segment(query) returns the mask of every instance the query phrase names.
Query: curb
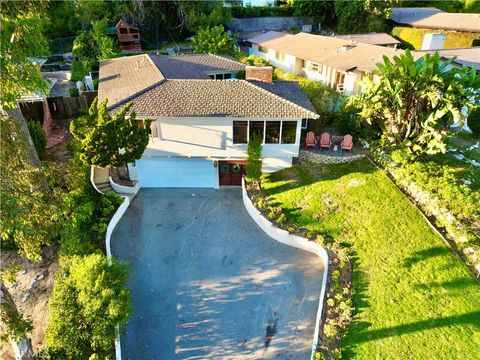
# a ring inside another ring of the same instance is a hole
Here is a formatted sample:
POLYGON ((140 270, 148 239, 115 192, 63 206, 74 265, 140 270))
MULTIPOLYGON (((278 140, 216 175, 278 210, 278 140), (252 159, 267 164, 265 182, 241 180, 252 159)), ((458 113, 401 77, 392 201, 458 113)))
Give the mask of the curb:
MULTIPOLYGON (((118 208, 115 213, 112 217, 107 227, 105 238, 106 253, 109 265, 111 262, 112 254, 111 251, 111 236, 115 228, 119 221, 122 217, 130 204, 130 198, 125 196, 122 204, 118 208)), ((115 348, 116 360, 122 360, 121 349, 120 334, 115 341, 115 348)), ((118 331, 118 324, 117 329, 118 331)))
POLYGON ((243 203, 249 215, 262 230, 273 239, 281 243, 316 254, 322 260, 324 267, 323 280, 319 298, 319 304, 317 313, 316 322, 311 355, 310 359, 312 360, 318 344, 321 319, 327 283, 329 259, 327 251, 321 246, 300 236, 288 233, 288 232, 277 227, 262 215, 253 204, 246 191, 244 178, 242 178, 242 195, 243 203))

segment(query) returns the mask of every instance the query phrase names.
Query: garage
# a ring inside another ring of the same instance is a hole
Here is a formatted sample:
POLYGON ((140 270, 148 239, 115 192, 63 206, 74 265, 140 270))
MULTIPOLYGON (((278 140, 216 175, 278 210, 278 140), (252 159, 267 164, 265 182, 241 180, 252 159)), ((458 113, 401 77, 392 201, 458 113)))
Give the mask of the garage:
POLYGON ((217 178, 213 163, 213 161, 204 159, 172 159, 149 158, 136 161, 139 181, 141 187, 149 188, 154 187, 191 187, 212 188, 217 187, 217 178))

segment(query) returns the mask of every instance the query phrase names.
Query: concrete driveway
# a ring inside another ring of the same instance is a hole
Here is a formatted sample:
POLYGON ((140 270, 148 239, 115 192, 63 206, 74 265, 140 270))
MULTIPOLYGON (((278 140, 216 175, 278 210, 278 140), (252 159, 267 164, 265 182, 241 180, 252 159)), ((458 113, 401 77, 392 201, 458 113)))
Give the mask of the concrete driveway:
POLYGON ((243 206, 240 188, 228 189, 142 189, 135 198, 112 235, 112 252, 116 258, 130 263, 131 274, 128 286, 132 294, 133 314, 122 336, 122 354, 124 360, 163 359, 256 359, 265 358, 288 359, 308 359, 310 354, 324 266, 315 255, 279 243, 267 236, 250 218, 243 206))

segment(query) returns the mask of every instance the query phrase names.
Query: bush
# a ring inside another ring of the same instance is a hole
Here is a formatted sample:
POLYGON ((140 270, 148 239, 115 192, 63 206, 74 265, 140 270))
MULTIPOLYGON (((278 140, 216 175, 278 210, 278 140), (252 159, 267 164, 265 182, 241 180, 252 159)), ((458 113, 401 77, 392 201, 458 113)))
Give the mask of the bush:
POLYGON ((79 92, 78 88, 76 87, 74 87, 69 89, 69 93, 70 97, 78 97, 80 95, 79 92))
MULTIPOLYGON (((432 29, 426 29, 403 27, 394 27, 392 31, 392 35, 400 40, 404 46, 410 49, 414 49, 418 50, 421 49, 424 34, 432 33, 432 29)), ((444 46, 445 49, 470 47, 474 46, 474 43, 480 39, 480 35, 477 33, 469 33, 450 31, 446 31, 446 38, 444 46)))
POLYGON ((467 123, 468 126, 474 135, 478 138, 480 138, 480 107, 478 107, 473 110, 472 110, 468 116, 467 123))
POLYGON ((94 354, 104 358, 110 356, 114 349, 114 342, 118 334, 117 325, 123 326, 126 322, 131 311, 129 291, 124 287, 128 278, 128 268, 126 264, 120 264, 113 261, 110 265, 106 257, 100 254, 93 254, 86 256, 74 256, 61 259, 62 267, 55 280, 55 285, 48 305, 49 313, 48 325, 46 331, 46 343, 50 350, 66 354, 66 358, 87 359, 94 354))
POLYGON ((27 124, 28 129, 33 142, 35 148, 39 156, 43 156, 45 154, 47 145, 47 138, 42 126, 40 123, 32 121, 28 121, 27 124))
POLYGON ((283 212, 277 219, 277 223, 281 225, 285 223, 287 219, 285 214, 283 212))
POLYGON ((71 80, 72 81, 82 81, 85 76, 89 73, 90 69, 88 69, 79 61, 73 61, 72 65, 71 80))
POLYGON ((247 155, 246 176, 248 180, 257 182, 260 180, 262 173, 261 169, 262 165, 262 139, 257 135, 253 134, 250 138, 248 144, 247 151, 247 155))

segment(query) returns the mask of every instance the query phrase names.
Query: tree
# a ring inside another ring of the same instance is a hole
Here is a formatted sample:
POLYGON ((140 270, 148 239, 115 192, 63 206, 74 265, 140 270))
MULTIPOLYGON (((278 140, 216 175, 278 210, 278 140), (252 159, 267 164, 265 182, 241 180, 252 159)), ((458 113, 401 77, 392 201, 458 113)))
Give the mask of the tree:
POLYGON ((210 28, 203 28, 198 31, 197 37, 192 39, 192 45, 194 53, 208 53, 212 54, 235 55, 236 53, 234 47, 236 40, 236 35, 232 38, 229 34, 224 31, 224 27, 221 25, 210 28))
POLYGON ((28 129, 33 142, 35 148, 39 156, 41 156, 45 154, 47 145, 47 138, 42 126, 40 123, 33 121, 28 121, 27 124, 28 129))
POLYGON ((257 134, 251 134, 249 138, 247 149, 247 156, 246 175, 247 179, 254 182, 259 182, 262 174, 261 168, 262 166, 262 138, 257 134))
POLYGON ((376 32, 385 31, 386 25, 386 20, 390 17, 391 8, 398 5, 399 0, 384 0, 380 1, 370 0, 362 0, 342 1, 338 0, 334 2, 335 15, 338 19, 337 30, 340 33, 376 32))
POLYGON ((312 17, 321 20, 321 26, 326 22, 331 23, 335 19, 334 4, 332 1, 322 1, 300 0, 295 0, 291 2, 294 9, 294 16, 312 17))
POLYGON ((211 28, 220 25, 225 26, 232 17, 230 8, 224 7, 221 1, 178 1, 178 13, 179 27, 181 31, 184 27, 189 31, 194 33, 204 28, 211 28))
POLYGON ((149 132, 150 120, 145 120, 145 128, 140 128, 135 121, 135 113, 133 112, 128 116, 133 103, 128 103, 120 109, 112 116, 108 113, 106 100, 98 104, 97 98, 92 104, 87 115, 76 120, 71 123, 70 131, 79 144, 80 157, 85 164, 103 167, 119 167, 139 159, 142 155, 149 141, 149 132))
POLYGON ((114 342, 119 333, 119 328, 125 324, 131 311, 130 294, 125 287, 128 277, 128 266, 112 260, 111 265, 103 254, 93 254, 86 256, 63 257, 61 270, 57 275, 54 288, 48 305, 49 311, 49 318, 46 333, 46 344, 50 351, 63 354, 65 359, 87 359, 94 354, 103 359, 111 355, 114 347, 114 342))
POLYGON ((468 69, 465 65, 462 69, 452 68, 450 65, 454 59, 447 61, 441 61, 438 53, 431 55, 427 54, 415 60, 408 49, 403 55, 393 57, 393 63, 384 55, 384 64, 377 64, 378 69, 376 73, 379 81, 373 81, 366 77, 362 85, 364 90, 362 94, 349 98, 349 105, 359 109, 360 118, 369 124, 377 126, 382 132, 385 140, 392 146, 405 146, 414 154, 419 155, 423 153, 432 154, 446 151, 444 140, 450 126, 463 120, 462 110, 471 108, 476 101, 480 100, 478 89, 480 85, 480 76, 476 75, 475 69, 468 69))

